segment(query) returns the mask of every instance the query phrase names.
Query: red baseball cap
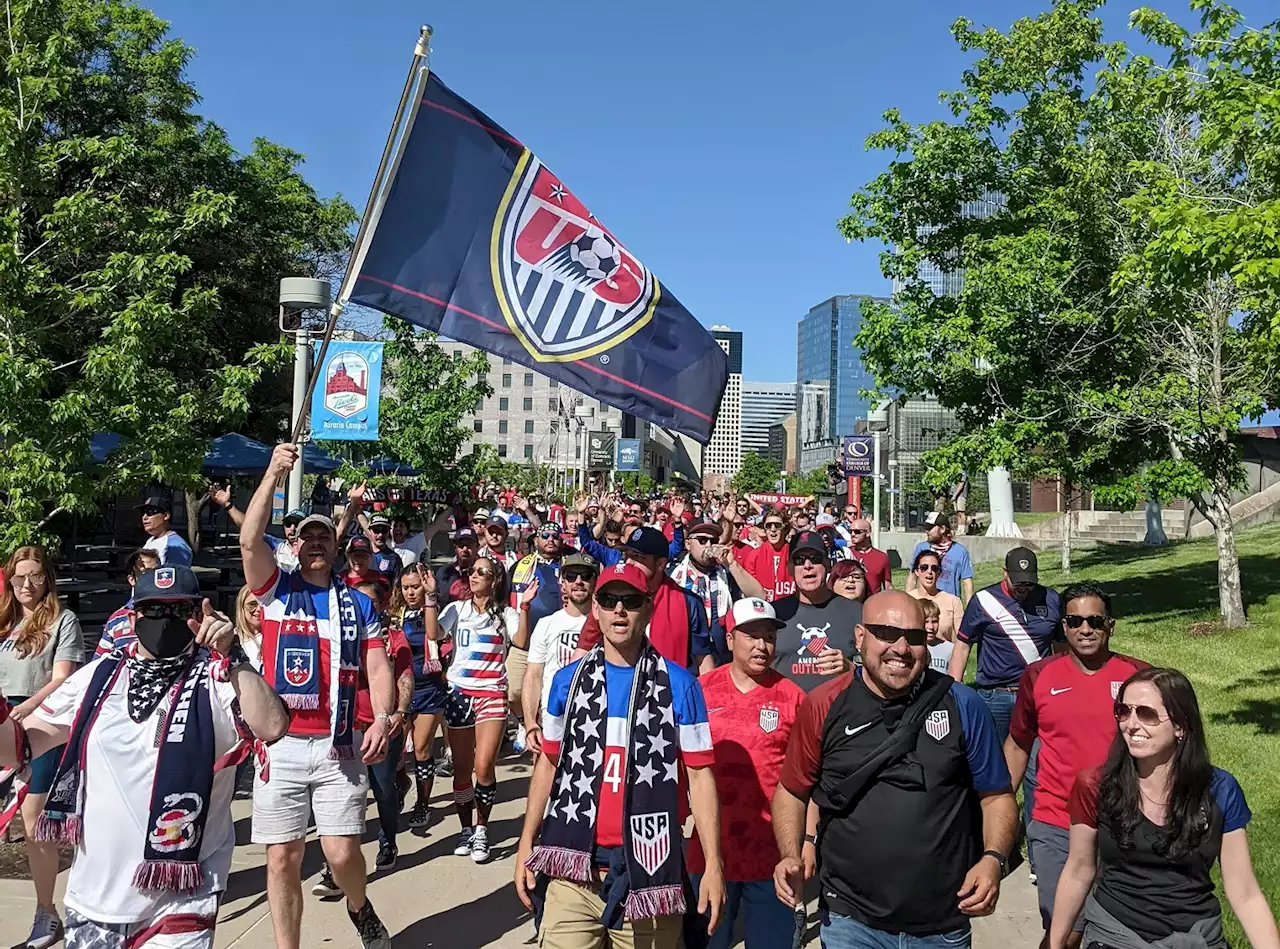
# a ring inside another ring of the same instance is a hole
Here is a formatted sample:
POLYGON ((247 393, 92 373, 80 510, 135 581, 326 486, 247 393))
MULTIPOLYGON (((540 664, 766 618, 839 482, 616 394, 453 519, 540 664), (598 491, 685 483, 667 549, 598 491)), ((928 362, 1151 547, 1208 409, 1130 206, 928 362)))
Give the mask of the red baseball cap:
POLYGON ((605 568, 600 574, 595 585, 595 591, 599 592, 603 587, 612 582, 620 582, 630 586, 637 591, 648 595, 648 578, 640 568, 633 564, 623 561, 613 566, 605 568))

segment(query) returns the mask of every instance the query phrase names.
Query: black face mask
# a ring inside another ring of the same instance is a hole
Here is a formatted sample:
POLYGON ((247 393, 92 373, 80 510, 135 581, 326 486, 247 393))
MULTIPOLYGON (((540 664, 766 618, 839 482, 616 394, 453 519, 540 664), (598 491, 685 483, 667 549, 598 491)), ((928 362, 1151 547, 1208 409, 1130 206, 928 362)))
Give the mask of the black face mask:
POLYGON ((158 619, 149 619, 138 615, 135 621, 135 631, 140 645, 157 658, 163 659, 180 656, 190 647, 194 640, 194 634, 184 619, 171 617, 158 619))

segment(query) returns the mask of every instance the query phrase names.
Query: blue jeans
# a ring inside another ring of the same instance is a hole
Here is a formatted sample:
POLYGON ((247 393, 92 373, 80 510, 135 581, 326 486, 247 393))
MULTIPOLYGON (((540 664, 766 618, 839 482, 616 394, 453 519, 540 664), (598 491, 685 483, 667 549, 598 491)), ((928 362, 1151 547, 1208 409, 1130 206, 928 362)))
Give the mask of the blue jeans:
MULTIPOLYGON (((1001 748, 1009 734, 1013 709, 1016 702, 1017 692, 1004 689, 990 689, 978 688, 979 694, 992 716, 1001 748)), ((1039 740, 1037 739, 1032 748, 1022 784, 1023 796, 1023 821, 1019 829, 1017 844, 1020 845, 1025 836, 1025 831, 1030 822, 1037 781, 1036 777, 1038 764, 1039 740)), ((1031 873, 1035 872, 1034 862, 1029 856, 1028 860, 1031 873)))
MULTIPOLYGON (((785 949, 790 946, 794 925, 793 911, 777 898, 772 879, 764 881, 725 881, 727 902, 719 925, 710 938, 706 949, 730 949, 735 920, 741 910, 746 949, 785 949)), ((698 893, 701 875, 696 874, 690 876, 694 893, 698 893)))
POLYGON ((375 798, 380 828, 380 841, 395 845, 400 811, 400 801, 396 778, 398 767, 403 751, 405 739, 403 734, 388 740, 386 756, 382 761, 368 766, 370 785, 375 798))
POLYGON ((821 941, 822 949, 968 949, 971 945, 971 930, 967 927, 941 934, 922 936, 885 932, 865 925, 849 917, 837 915, 824 910, 822 914, 821 941))

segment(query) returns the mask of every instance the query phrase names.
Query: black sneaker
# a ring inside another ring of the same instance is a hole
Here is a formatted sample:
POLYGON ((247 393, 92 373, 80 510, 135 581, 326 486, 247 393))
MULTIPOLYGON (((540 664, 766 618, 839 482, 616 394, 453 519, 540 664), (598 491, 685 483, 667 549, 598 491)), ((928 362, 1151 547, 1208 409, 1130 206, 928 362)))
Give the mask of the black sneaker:
POLYGON ((454 771, 453 760, 451 756, 446 756, 436 761, 436 775, 446 777, 453 777, 454 771))
POLYGON ((361 939, 363 949, 393 949, 393 944, 388 931, 377 915, 370 902, 367 898, 359 912, 353 912, 348 906, 348 914, 361 939))
POLYGON ((319 877, 311 890, 314 896, 327 899, 338 897, 342 895, 342 891, 336 884, 327 863, 323 868, 319 877))
POLYGON ((389 870, 393 869, 397 861, 398 855, 398 850, 395 845, 387 841, 381 841, 375 861, 375 868, 379 870, 389 870))
POLYGON ((430 822, 430 814, 429 807, 426 801, 421 799, 417 801, 409 819, 409 827, 412 829, 418 829, 427 827, 430 822))

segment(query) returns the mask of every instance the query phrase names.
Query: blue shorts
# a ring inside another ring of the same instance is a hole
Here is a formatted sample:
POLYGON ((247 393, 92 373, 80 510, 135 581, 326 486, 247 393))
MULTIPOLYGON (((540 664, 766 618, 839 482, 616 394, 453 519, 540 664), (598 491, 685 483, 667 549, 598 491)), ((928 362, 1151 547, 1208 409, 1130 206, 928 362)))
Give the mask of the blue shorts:
POLYGON ((31 775, 28 793, 33 794, 47 794, 52 788, 58 767, 65 745, 59 745, 36 758, 30 763, 31 775))
POLYGON ((415 714, 434 714, 443 712, 448 699, 448 692, 447 688, 429 682, 425 687, 419 687, 415 684, 410 711, 415 714))

